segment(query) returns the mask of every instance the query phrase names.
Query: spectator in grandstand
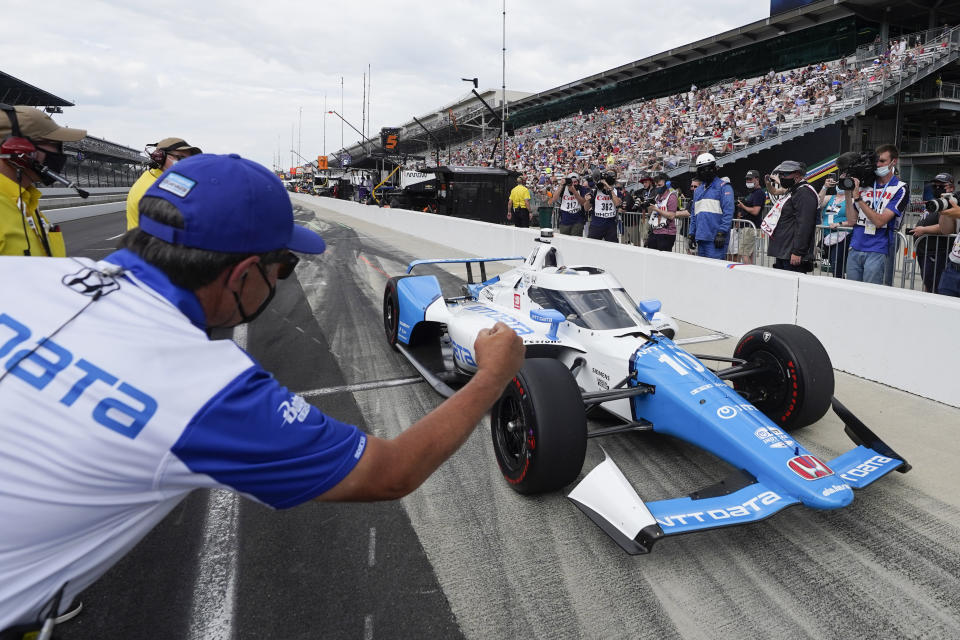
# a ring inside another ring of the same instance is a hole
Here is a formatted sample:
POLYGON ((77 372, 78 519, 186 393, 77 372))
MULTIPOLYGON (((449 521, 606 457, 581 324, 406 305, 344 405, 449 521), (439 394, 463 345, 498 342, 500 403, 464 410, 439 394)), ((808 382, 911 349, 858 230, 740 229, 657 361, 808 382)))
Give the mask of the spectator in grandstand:
MULTIPOLYGON (((941 235, 940 222, 941 213, 937 211, 928 211, 918 220, 917 224, 910 232, 914 239, 914 251, 921 273, 924 292, 937 292, 942 274, 947 265, 951 244, 948 237, 941 235)), ((930 183, 930 200, 944 197, 951 198, 954 192, 954 180, 950 173, 939 173, 930 183)))
POLYGON ((688 246, 696 251, 699 256, 721 259, 725 259, 734 211, 735 201, 732 187, 717 176, 717 166, 716 159, 710 152, 699 155, 696 161, 696 174, 702 184, 696 188, 693 199, 694 207, 688 234, 688 246))
POLYGON ((56 124, 50 116, 33 107, 0 104, 0 175, 0 255, 15 256, 66 256, 62 234, 57 226, 51 225, 39 209, 40 192, 33 184, 53 184, 53 180, 43 175, 44 171, 62 172, 66 159, 62 143, 78 141, 86 137, 86 131, 62 127, 56 124))
POLYGON ((819 197, 816 191, 805 179, 805 168, 803 164, 795 161, 784 161, 776 167, 772 173, 787 193, 764 218, 761 228, 770 238, 767 254, 775 258, 773 268, 803 273, 808 273, 813 270, 813 262, 819 197))
POLYGON ((760 171, 753 169, 746 173, 744 186, 747 190, 747 195, 743 198, 736 201, 737 210, 736 217, 751 224, 742 224, 740 229, 739 248, 737 260, 745 264, 753 264, 755 260, 757 233, 762 221, 763 208, 766 200, 766 194, 760 186, 760 171))
POLYGON ((512 220, 516 227, 526 228, 530 226, 530 213, 532 208, 530 192, 526 186, 526 178, 522 175, 517 177, 517 184, 511 191, 508 199, 507 220, 512 220))
POLYGON ((587 201, 588 211, 591 215, 587 237, 613 242, 618 242, 617 233, 617 210, 621 202, 619 195, 615 186, 617 179, 617 174, 613 169, 608 170, 594 177, 595 186, 587 201))
POLYGON ((853 227, 847 261, 847 279, 878 284, 882 284, 890 245, 901 215, 902 202, 906 195, 905 185, 896 177, 895 171, 898 160, 898 148, 893 145, 882 145, 876 149, 877 159, 874 182, 869 187, 862 187, 857 178, 853 178, 855 186, 852 190, 844 192, 846 209, 848 213, 845 225, 853 227))
POLYGON ((677 230, 676 219, 684 216, 687 212, 679 210, 679 199, 676 191, 667 186, 667 174, 661 173, 655 176, 656 184, 656 189, 653 195, 653 202, 646 208, 649 215, 649 232, 644 246, 661 251, 671 251, 675 243, 677 230))
POLYGON ((161 174, 179 161, 191 156, 202 153, 200 148, 192 146, 181 138, 173 137, 163 138, 158 142, 146 145, 145 152, 149 158, 149 165, 147 169, 129 189, 126 201, 126 219, 128 231, 138 226, 139 216, 138 208, 139 202, 147 190, 158 178, 161 174))
POLYGON ((292 275, 299 253, 320 254, 326 246, 318 234, 295 225, 291 202, 280 180, 261 165, 238 157, 207 154, 189 158, 163 174, 141 199, 141 225, 121 238, 121 248, 101 261, 6 258, 0 262, 0 287, 5 297, 3 361, 11 375, 0 377, 0 488, 0 638, 36 637, 45 617, 62 613, 78 593, 99 578, 195 488, 220 488, 239 493, 279 510, 312 501, 367 501, 396 499, 413 491, 463 444, 524 362, 523 341, 504 323, 480 331, 472 348, 480 370, 461 390, 392 440, 377 438, 328 416, 282 386, 241 348, 227 340, 210 340, 206 330, 247 324, 270 304, 280 280, 292 275), (35 362, 20 370, 24 357, 35 362), (6 629, 27 624, 16 633, 6 629))
POLYGON ((834 277, 843 278, 845 274, 846 262, 849 246, 848 242, 849 232, 838 229, 846 219, 846 204, 843 190, 839 188, 837 178, 830 176, 825 179, 824 184, 819 193, 819 201, 821 217, 820 223, 824 229, 823 237, 821 242, 824 254, 828 261, 834 277))
POLYGON ((550 201, 551 207, 559 201, 559 218, 558 230, 561 235, 582 236, 586 220, 586 215, 584 210, 586 203, 584 196, 588 193, 588 189, 580 184, 580 180, 576 173, 570 173, 565 178, 563 184, 558 187, 550 201))

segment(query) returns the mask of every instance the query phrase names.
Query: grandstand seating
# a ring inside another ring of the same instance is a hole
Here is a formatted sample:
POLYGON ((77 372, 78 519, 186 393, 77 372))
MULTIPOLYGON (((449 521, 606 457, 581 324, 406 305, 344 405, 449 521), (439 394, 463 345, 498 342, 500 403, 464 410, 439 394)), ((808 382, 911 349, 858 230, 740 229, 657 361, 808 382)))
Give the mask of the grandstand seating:
MULTIPOLYGON (((909 76, 913 82, 958 53, 958 34, 956 28, 908 49, 907 40, 921 41, 908 35, 892 42, 883 54, 861 60, 853 57, 752 78, 728 80, 712 86, 646 101, 638 101, 608 109, 598 107, 591 113, 580 113, 566 118, 521 129, 506 144, 508 167, 536 175, 553 172, 582 171, 593 165, 613 165, 629 175, 643 170, 679 173, 701 152, 708 151, 718 156, 745 155, 755 146, 800 135, 876 103, 889 92, 902 89, 904 79, 909 76)), ((452 164, 482 164, 492 155, 494 140, 472 140, 452 150, 452 164)))

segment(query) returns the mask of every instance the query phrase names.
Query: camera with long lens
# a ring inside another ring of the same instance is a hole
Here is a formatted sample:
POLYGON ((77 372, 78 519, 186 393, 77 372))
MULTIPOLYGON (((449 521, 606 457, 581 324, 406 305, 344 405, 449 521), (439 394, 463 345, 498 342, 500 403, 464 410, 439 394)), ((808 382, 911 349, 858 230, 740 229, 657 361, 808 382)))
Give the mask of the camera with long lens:
POLYGON ((877 154, 871 150, 866 152, 848 152, 840 155, 837 159, 837 165, 840 176, 838 183, 839 188, 848 191, 854 189, 856 185, 854 179, 858 180, 861 185, 872 184, 874 180, 877 160, 877 154))
POLYGON ((947 209, 958 206, 958 201, 953 195, 947 194, 929 201, 925 201, 924 204, 926 211, 932 213, 939 213, 947 209))

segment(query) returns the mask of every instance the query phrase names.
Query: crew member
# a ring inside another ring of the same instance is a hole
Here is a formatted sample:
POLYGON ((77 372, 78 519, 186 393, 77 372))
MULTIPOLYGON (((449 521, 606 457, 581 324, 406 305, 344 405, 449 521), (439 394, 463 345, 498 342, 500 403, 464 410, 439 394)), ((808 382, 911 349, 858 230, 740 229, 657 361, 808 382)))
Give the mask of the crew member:
POLYGON ((520 227, 525 228, 530 226, 531 196, 529 189, 526 186, 526 178, 522 175, 517 177, 517 185, 511 190, 508 200, 507 220, 513 220, 516 227, 520 227))
POLYGON ((128 193, 126 204, 126 210, 127 230, 137 227, 139 218, 138 207, 139 201, 147 190, 163 172, 181 160, 194 155, 202 153, 201 149, 190 145, 181 138, 169 137, 146 146, 146 152, 150 159, 148 168, 131 187, 128 193))
POLYGON ((700 256, 721 259, 725 259, 734 210, 734 196, 732 187, 717 176, 717 165, 715 157, 709 153, 703 153, 696 158, 696 174, 702 184, 694 192, 694 208, 688 235, 688 246, 700 256))
POLYGON ((33 107, 0 104, 0 175, 0 255, 17 256, 65 256, 65 248, 59 228, 50 224, 38 208, 41 192, 32 185, 39 183, 49 185, 54 183, 44 171, 62 172, 66 159, 63 150, 63 142, 77 142, 86 136, 86 131, 61 127, 48 115, 33 107))
POLYGON ((414 490, 465 441, 523 364, 523 341, 504 323, 480 332, 472 346, 479 370, 461 390, 391 441, 377 438, 327 416, 281 385, 233 341, 208 339, 207 331, 252 321, 269 305, 279 281, 293 273, 298 253, 319 254, 326 246, 318 234, 295 225, 290 199, 280 180, 265 167, 239 157, 204 154, 186 159, 162 174, 140 201, 140 226, 124 235, 118 250, 103 261, 0 257, 0 453, 0 634, 13 625, 37 626, 59 592, 64 607, 139 541, 195 487, 231 489, 279 510, 310 501, 366 501, 398 498, 414 490))

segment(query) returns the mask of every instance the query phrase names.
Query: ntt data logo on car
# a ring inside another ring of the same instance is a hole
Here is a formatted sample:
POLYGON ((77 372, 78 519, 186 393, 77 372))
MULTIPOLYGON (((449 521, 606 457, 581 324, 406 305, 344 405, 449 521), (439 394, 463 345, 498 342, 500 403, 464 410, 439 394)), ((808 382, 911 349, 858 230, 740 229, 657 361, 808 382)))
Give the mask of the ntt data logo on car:
POLYGON ((811 455, 804 455, 792 458, 788 461, 788 465, 797 475, 806 480, 815 480, 835 474, 830 468, 817 458, 811 455))

